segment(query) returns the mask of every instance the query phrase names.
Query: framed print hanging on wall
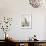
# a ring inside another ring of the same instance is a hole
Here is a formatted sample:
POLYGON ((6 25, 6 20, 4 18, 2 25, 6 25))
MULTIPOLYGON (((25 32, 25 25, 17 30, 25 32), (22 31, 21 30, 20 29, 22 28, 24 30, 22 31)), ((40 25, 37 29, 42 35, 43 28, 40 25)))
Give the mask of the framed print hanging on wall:
POLYGON ((21 22, 20 26, 21 24, 21 28, 25 28, 23 29, 28 28, 32 29, 32 15, 30 14, 23 14, 25 15, 21 15, 20 21, 21 19, 20 24, 21 22))

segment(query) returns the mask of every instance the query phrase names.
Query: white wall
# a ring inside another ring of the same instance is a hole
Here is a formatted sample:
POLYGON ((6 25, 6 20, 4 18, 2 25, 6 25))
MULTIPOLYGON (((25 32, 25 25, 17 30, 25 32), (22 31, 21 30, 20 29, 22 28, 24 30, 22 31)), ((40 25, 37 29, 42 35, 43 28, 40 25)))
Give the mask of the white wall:
POLYGON ((45 17, 45 22, 44 27, 45 25, 44 32, 44 36, 46 40, 46 15, 45 17))
MULTIPOLYGON (((11 30, 9 32, 11 35, 13 35, 14 37, 16 37, 17 40, 27 40, 29 37, 32 37, 35 34, 37 35, 37 37, 39 40, 44 40, 45 39, 45 35, 46 33, 45 33, 45 28, 44 27, 45 27, 45 15, 46 15, 45 11, 46 12, 46 8, 33 8, 30 5, 28 0, 0 0, 0 16, 9 16, 9 17, 13 17, 12 27, 11 27, 11 30), (20 28, 20 16, 24 14, 31 14, 32 13, 32 29, 22 29, 20 28), (26 2, 25 2, 26 1, 26 2), (44 33, 45 33, 45 34, 44 33)), ((0 37, 0 39, 2 39, 2 36, 0 37)), ((2 34, 0 33, 0 34, 2 34)))

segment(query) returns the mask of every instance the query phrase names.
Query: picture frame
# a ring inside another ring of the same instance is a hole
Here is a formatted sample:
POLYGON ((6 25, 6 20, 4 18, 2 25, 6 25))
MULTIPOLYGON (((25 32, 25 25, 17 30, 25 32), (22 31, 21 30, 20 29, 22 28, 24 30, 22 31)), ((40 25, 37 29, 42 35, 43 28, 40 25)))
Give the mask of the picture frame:
POLYGON ((20 23, 22 29, 32 29, 32 15, 30 14, 23 14, 25 15, 21 15, 21 20, 20 18, 21 22, 20 20, 21 25, 20 23))

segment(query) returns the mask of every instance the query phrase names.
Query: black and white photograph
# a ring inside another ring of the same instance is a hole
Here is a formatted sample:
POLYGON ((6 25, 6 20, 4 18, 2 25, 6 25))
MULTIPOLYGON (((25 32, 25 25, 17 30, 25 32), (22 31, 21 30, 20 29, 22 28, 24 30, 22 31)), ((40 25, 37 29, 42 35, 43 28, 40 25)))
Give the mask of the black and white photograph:
POLYGON ((32 15, 30 14, 23 14, 25 15, 21 15, 21 28, 32 28, 32 15))

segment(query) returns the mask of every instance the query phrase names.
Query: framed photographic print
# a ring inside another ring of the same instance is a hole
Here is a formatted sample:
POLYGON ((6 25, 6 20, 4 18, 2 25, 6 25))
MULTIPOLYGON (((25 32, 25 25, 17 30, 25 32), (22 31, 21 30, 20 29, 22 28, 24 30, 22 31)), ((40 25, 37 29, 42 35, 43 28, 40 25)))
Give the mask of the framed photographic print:
POLYGON ((32 29, 32 15, 30 14, 23 14, 25 15, 21 15, 21 28, 28 28, 32 29))

